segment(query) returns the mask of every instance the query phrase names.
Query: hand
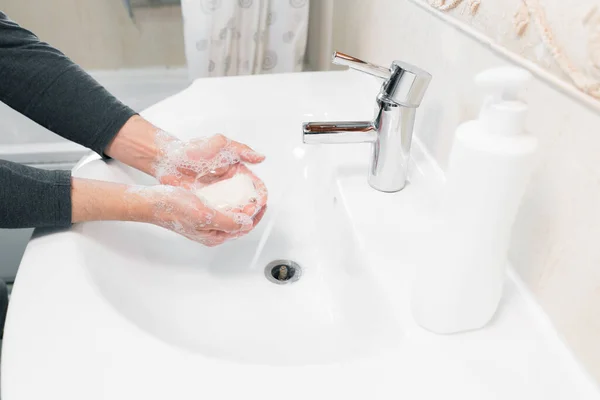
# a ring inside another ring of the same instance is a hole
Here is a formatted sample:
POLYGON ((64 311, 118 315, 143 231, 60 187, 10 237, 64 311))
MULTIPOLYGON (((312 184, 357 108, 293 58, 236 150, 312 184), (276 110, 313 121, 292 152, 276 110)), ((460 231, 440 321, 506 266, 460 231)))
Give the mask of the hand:
POLYGON ((268 196, 266 186, 244 163, 250 163, 254 164, 262 162, 265 157, 244 144, 233 141, 220 134, 205 138, 195 139, 188 142, 182 142, 165 133, 158 133, 156 140, 161 151, 153 169, 153 175, 163 184, 183 187, 187 189, 206 186, 224 179, 228 179, 238 174, 245 174, 251 178, 258 195, 255 203, 250 205, 244 210, 252 215, 259 212, 266 206, 268 196))
POLYGON ((191 192, 185 189, 166 185, 160 185, 151 187, 134 187, 128 190, 132 193, 147 199, 151 205, 151 210, 146 221, 170 230, 188 238, 210 247, 221 244, 226 241, 242 236, 252 230, 262 217, 264 209, 253 218, 241 210, 234 210, 223 212, 213 209, 205 204, 191 192))
POLYGON ((116 183, 77 178, 72 178, 72 223, 100 220, 114 220, 144 222, 151 223, 171 230, 188 238, 209 246, 215 246, 229 240, 242 236, 252 230, 260 221, 266 209, 265 207, 253 217, 240 210, 232 210, 225 212, 220 212, 207 206, 194 194, 182 188, 160 185, 147 187, 143 186, 130 186, 116 183))
POLYGON ((160 152, 154 164, 153 174, 161 183, 176 186, 188 187, 199 184, 207 185, 232 176, 232 169, 241 162, 254 164, 262 162, 265 157, 244 144, 229 139, 223 135, 217 134, 207 138, 200 138, 185 142, 180 141, 165 132, 158 132, 155 140, 160 152))
POLYGON ((264 161, 264 156, 256 152, 246 145, 231 140, 222 135, 216 135, 206 138, 183 142, 154 126, 140 116, 134 116, 126 123, 106 150, 106 154, 124 163, 156 177, 163 184, 188 188, 196 185, 203 186, 220 180, 229 178, 238 173, 246 173, 251 177, 260 196, 254 206, 256 214, 266 206, 267 198, 267 191, 263 182, 246 167, 243 163, 255 164, 264 161))

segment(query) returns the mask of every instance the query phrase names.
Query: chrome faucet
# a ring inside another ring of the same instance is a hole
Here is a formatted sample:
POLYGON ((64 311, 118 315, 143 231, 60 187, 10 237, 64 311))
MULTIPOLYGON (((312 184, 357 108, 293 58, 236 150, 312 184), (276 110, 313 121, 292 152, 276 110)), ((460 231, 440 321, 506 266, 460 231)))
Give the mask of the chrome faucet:
POLYGON ((418 67, 399 61, 394 61, 389 69, 369 63, 341 53, 335 52, 331 61, 335 64, 345 65, 356 70, 381 78, 384 82, 377 97, 377 110, 373 121, 355 122, 309 122, 303 124, 303 142, 307 144, 358 143, 372 143, 372 154, 368 182, 375 189, 385 192, 397 192, 404 188, 407 180, 408 164, 416 110, 420 104, 431 79, 431 75, 418 67))

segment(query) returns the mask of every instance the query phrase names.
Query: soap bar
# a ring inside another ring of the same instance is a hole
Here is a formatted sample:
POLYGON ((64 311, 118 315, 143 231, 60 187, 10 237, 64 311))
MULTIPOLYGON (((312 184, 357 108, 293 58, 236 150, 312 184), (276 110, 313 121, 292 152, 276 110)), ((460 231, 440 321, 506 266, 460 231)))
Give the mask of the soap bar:
POLYGON ((254 201, 257 197, 257 193, 252 180, 248 175, 243 174, 239 174, 229 179, 223 180, 194 191, 195 194, 205 202, 209 206, 218 210, 223 210, 242 207, 254 201))

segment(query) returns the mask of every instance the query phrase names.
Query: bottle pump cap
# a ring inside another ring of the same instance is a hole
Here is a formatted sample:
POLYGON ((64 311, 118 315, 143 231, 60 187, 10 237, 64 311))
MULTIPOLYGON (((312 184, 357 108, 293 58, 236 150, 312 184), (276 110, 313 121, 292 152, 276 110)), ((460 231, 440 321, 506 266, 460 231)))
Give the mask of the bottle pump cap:
POLYGON ((481 72, 475 78, 475 83, 484 90, 487 94, 480 111, 479 119, 487 131, 502 135, 517 135, 525 131, 526 116, 528 109, 528 105, 519 99, 519 95, 531 79, 531 74, 524 69, 516 67, 498 67, 481 72))

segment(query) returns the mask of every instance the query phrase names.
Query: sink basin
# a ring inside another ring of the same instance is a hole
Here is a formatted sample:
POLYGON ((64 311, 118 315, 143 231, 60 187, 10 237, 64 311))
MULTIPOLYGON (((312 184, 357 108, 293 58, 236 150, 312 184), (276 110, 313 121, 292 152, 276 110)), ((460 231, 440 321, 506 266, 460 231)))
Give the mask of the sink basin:
MULTIPOLYGON (((363 258, 347 213, 336 192, 333 170, 320 149, 298 145, 299 122, 291 119, 258 125, 251 120, 193 121, 176 128, 173 133, 186 140, 202 132, 223 132, 234 140, 261 144, 259 149, 267 154, 267 161, 255 168, 270 190, 269 210, 260 225, 249 235, 215 248, 208 248, 158 227, 132 223, 106 222, 85 223, 76 228, 85 238, 84 265, 92 282, 114 309, 140 328, 168 343, 209 356, 247 363, 286 364, 330 363, 371 355, 397 341, 403 334, 363 258), (265 269, 270 262, 281 259, 295 261, 302 269, 301 278, 291 284, 277 285, 265 278, 265 269), (266 136, 273 139, 267 143, 260 139, 266 136)), ((122 164, 114 163, 110 166, 110 180, 128 183, 152 184, 149 178, 122 164)), ((106 165, 99 160, 87 164, 77 171, 79 175, 106 179, 106 165)))

